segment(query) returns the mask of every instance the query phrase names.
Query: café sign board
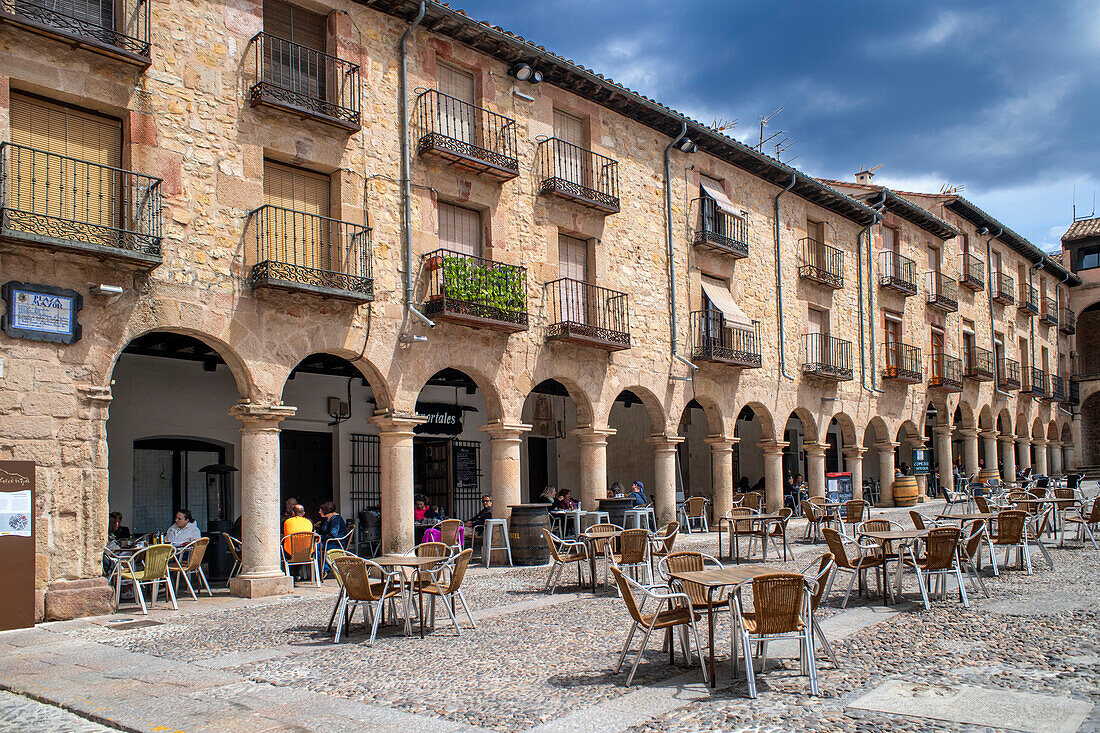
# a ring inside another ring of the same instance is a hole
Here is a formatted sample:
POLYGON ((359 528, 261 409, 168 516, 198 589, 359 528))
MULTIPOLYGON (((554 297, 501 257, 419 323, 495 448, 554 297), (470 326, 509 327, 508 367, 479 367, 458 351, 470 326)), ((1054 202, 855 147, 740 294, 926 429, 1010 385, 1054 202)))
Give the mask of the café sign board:
POLYGON ((30 627, 34 625, 35 539, 36 525, 34 513, 35 491, 35 463, 27 461, 0 461, 0 560, 0 589, 0 630, 30 627))
POLYGON ((414 428, 414 433, 419 434, 444 435, 459 435, 462 431, 462 407, 458 405, 442 403, 426 402, 416 402, 415 411, 417 416, 423 418, 424 422, 414 428))
POLYGON ((6 302, 6 311, 0 324, 7 335, 12 337, 67 344, 71 344, 81 339, 81 327, 76 317, 83 304, 82 296, 73 290, 43 285, 31 284, 10 280, 0 288, 0 294, 6 302))
POLYGON ((917 448, 912 451, 913 464, 912 469, 912 475, 926 475, 930 472, 931 454, 931 450, 926 448, 917 448))

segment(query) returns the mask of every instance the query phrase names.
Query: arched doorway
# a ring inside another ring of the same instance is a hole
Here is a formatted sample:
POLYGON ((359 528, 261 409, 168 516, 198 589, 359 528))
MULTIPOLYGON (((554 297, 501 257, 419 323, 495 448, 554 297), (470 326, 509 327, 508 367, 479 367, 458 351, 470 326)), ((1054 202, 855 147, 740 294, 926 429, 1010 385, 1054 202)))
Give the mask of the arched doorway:
POLYGON ((734 435, 738 440, 733 453, 734 464, 733 473, 736 487, 741 491, 747 486, 752 490, 761 490, 765 492, 769 510, 777 510, 783 503, 783 447, 777 444, 773 419, 766 407, 759 403, 750 403, 740 410, 734 426, 734 435))
POLYGON ((541 502, 546 489, 550 489, 550 500, 557 489, 569 488, 574 498, 581 498, 581 471, 578 438, 575 432, 578 427, 578 411, 577 406, 566 385, 556 379, 547 379, 535 386, 525 400, 521 414, 523 423, 532 426, 525 436, 521 457, 522 498, 526 502, 541 502))
POLYGON ((862 463, 866 500, 876 505, 889 506, 893 505, 892 489, 895 467, 893 450, 890 446, 890 436, 888 428, 881 417, 874 417, 864 429, 863 446, 865 451, 862 463))
MULTIPOLYGON (((638 386, 623 390, 616 396, 608 417, 608 427, 615 432, 607 438, 607 482, 608 488, 617 482, 628 490, 634 481, 642 481, 646 488, 646 494, 652 496, 657 489, 654 456, 654 445, 650 439, 653 435, 661 432, 664 425, 663 413, 657 399, 647 390, 638 386)), ((682 499, 683 487, 681 472, 677 469, 675 478, 677 495, 682 499)))

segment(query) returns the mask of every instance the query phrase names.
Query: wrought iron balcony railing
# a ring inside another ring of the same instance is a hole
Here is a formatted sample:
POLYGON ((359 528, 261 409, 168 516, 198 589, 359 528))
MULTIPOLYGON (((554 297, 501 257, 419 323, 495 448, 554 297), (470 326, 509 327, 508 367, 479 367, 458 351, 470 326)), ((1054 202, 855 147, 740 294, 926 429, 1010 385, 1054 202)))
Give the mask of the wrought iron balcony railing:
POLYGON ((928 292, 927 301, 929 305, 945 312, 954 312, 958 310, 958 288, 956 280, 942 273, 942 272, 927 272, 927 280, 928 292))
POLYGON ((161 261, 162 225, 161 179, 10 143, 0 143, 0 237, 24 244, 87 252, 130 262, 143 267, 156 267, 161 261))
POLYGON ((1050 391, 1050 398, 1054 401, 1063 402, 1068 400, 1068 396, 1066 388, 1066 381, 1061 376, 1054 374, 1049 375, 1050 391))
POLYGON ((962 365, 960 359, 945 354, 941 352, 933 352, 930 360, 931 372, 928 387, 948 392, 961 392, 963 388, 962 373, 962 365))
POLYGON ((263 287, 315 293, 330 297, 359 302, 368 302, 374 299, 372 272, 371 233, 367 227, 330 218, 266 204, 250 213, 250 224, 253 230, 253 247, 249 257, 249 282, 255 288, 263 287))
POLYGON ((1021 284, 1018 310, 1033 316, 1039 314, 1039 294, 1036 288, 1025 284, 1021 284))
POLYGON ((553 195, 608 214, 618 213, 620 209, 618 182, 618 162, 612 159, 556 138, 549 138, 539 143, 536 161, 536 178, 539 182, 539 193, 553 195))
POLYGON ((997 386, 1002 390, 1019 390, 1021 386, 1021 373, 1019 361, 1001 357, 998 361, 997 366, 997 386))
POLYGON ((820 283, 832 288, 843 288, 844 251, 807 237, 800 240, 801 250, 801 258, 799 262, 799 273, 800 277, 820 283))
POLYGON ((970 346, 964 353, 965 357, 964 372, 965 377, 981 382, 993 380, 995 375, 994 358, 992 351, 976 346, 970 346))
POLYGON ((1078 382, 1071 379, 1072 380, 1068 380, 1068 388, 1066 402, 1071 405, 1080 405, 1080 387, 1078 382))
POLYGON ((853 376, 851 354, 851 342, 833 337, 827 334, 812 333, 804 335, 804 351, 802 371, 807 375, 833 381, 850 381, 853 376))
POLYGON ((1012 305, 1015 301, 1015 286, 1013 278, 1009 275, 1003 272, 998 272, 993 282, 993 300, 1004 305, 1012 305))
POLYGON ((1043 305, 1043 309, 1040 321, 1045 324, 1055 326, 1059 325, 1059 312, 1057 298, 1045 297, 1043 305))
POLYGON ((1060 319, 1060 331, 1067 335, 1073 335, 1076 331, 1076 315, 1074 311, 1067 307, 1062 307, 1060 319))
POLYGON ((980 291, 984 289, 984 263, 976 257, 968 253, 964 253, 960 255, 960 284, 965 287, 974 291, 980 291))
POLYGON ((748 257, 748 233, 745 219, 722 210, 713 198, 703 197, 692 201, 693 209, 697 212, 693 240, 695 245, 723 253, 736 258, 748 257))
POLYGON ((561 278, 546 283, 550 304, 550 323, 548 327, 548 338, 614 351, 630 348, 631 344, 629 318, 628 294, 568 278, 561 278))
POLYGON ((430 317, 474 327, 481 327, 509 332, 526 330, 528 322, 526 268, 507 264, 444 249, 440 249, 423 256, 423 267, 427 281, 427 295, 423 311, 430 317))
POLYGON ((352 132, 361 130, 360 99, 360 69, 359 65, 261 31, 252 40, 256 71, 256 80, 249 91, 252 106, 266 106, 306 116, 352 132))
POLYGON ((906 296, 915 295, 917 291, 917 287, 914 262, 910 259, 892 251, 887 250, 881 253, 881 263, 880 286, 898 291, 906 296))
POLYGON ((1021 391, 1025 393, 1041 397, 1045 396, 1047 391, 1046 379, 1046 375, 1044 371, 1034 367, 1022 369, 1025 379, 1021 391))
POLYGON ((883 374, 884 378, 906 383, 918 383, 922 381, 922 369, 920 349, 911 345, 896 341, 889 341, 884 344, 885 366, 883 374))
POLYGON ((513 179, 520 174, 517 150, 517 128, 514 120, 434 90, 424 90, 416 98, 413 122, 418 154, 438 157, 462 168, 483 174, 501 181, 513 179))
POLYGON ((756 369, 762 365, 762 359, 760 350, 759 321, 753 321, 753 331, 731 328, 726 322, 721 312, 709 310, 691 312, 693 355, 694 360, 720 363, 756 369))
POLYGON ((58 38, 107 56, 145 68, 151 64, 150 0, 77 0, 73 2, 58 2, 54 0, 0 0, 0 20, 45 36, 58 38))

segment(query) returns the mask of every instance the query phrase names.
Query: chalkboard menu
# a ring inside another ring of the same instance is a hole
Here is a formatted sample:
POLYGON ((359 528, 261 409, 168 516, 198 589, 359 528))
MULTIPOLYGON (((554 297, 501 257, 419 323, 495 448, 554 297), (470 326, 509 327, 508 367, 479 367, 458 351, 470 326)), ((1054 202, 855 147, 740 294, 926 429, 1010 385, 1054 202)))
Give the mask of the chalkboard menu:
POLYGON ((479 469, 478 465, 479 451, 477 445, 466 445, 456 442, 452 447, 455 472, 454 476, 457 493, 461 495, 470 492, 475 492, 479 490, 479 469))
POLYGON ((917 448, 912 450, 912 458, 913 462, 912 469, 912 475, 927 475, 930 469, 931 455, 931 450, 926 448, 917 448))
POLYGON ((853 499, 853 486, 851 473, 830 473, 826 474, 826 497, 829 502, 836 502, 841 503, 849 501, 853 499))

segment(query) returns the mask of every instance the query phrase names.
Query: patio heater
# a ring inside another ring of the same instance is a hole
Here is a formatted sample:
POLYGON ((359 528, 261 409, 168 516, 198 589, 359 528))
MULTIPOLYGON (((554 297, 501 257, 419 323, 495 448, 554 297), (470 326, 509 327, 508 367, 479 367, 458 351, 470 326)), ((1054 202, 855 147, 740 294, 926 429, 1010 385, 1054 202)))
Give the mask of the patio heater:
POLYGON ((230 531, 233 519, 232 504, 232 474, 238 471, 236 467, 226 464, 210 464, 199 469, 205 478, 208 523, 207 527, 211 542, 208 547, 209 579, 226 580, 231 567, 229 547, 221 533, 230 531))

